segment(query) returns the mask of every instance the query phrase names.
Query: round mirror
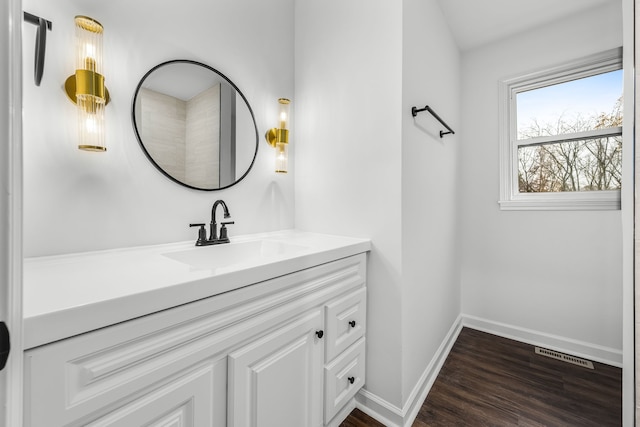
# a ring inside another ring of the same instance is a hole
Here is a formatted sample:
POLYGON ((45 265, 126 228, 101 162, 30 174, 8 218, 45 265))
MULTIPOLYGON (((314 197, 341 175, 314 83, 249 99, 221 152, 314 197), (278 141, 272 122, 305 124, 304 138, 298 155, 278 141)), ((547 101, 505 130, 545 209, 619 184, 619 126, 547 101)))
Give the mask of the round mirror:
POLYGON ((190 60, 173 60, 157 65, 145 74, 137 86, 132 105, 132 117, 135 134, 143 150, 149 159, 161 172, 174 181, 190 188, 210 191, 230 187, 244 178, 253 165, 258 150, 258 133, 252 109, 243 94, 228 78, 210 66, 190 60))

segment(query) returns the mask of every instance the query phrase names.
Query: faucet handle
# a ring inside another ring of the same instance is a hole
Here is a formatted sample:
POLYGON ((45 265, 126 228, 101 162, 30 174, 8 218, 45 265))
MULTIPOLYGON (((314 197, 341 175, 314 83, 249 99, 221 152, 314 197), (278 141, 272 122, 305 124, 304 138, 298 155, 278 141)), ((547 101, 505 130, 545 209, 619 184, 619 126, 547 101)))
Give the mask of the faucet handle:
POLYGON ((226 225, 230 224, 234 224, 234 221, 229 221, 225 222, 221 222, 220 235, 220 240, 226 239, 227 241, 228 239, 228 235, 226 225))
POLYGON ((205 224, 203 223, 192 223, 188 225, 191 227, 200 227, 199 231, 198 232, 198 240, 196 241, 196 245, 199 246, 203 245, 206 240, 206 235, 205 224))

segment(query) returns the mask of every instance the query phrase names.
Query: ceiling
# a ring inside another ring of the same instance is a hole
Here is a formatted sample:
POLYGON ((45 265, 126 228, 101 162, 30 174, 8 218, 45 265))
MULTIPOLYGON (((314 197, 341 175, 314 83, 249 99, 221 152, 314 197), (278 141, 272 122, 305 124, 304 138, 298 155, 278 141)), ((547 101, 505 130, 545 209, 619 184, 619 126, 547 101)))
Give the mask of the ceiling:
POLYGON ((445 16, 458 45, 461 50, 468 50, 509 36, 524 31, 561 19, 588 9, 609 3, 614 4, 620 3, 620 0, 437 0, 445 16))

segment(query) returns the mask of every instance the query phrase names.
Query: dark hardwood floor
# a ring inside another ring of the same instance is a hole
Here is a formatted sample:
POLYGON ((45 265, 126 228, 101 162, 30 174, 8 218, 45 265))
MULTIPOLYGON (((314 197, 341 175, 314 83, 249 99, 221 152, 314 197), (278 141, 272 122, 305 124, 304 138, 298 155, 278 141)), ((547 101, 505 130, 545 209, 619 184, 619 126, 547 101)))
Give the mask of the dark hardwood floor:
POLYGON ((340 427, 385 427, 383 424, 370 417, 361 411, 355 408, 351 413, 347 419, 341 423, 340 427))
MULTIPOLYGON (((621 369, 594 362, 594 370, 535 354, 533 346, 464 327, 420 410, 414 423, 413 427, 454 426, 561 426, 592 427, 618 426, 622 425, 622 374, 621 369)), ((357 409, 342 423, 341 427, 383 426, 357 409)))

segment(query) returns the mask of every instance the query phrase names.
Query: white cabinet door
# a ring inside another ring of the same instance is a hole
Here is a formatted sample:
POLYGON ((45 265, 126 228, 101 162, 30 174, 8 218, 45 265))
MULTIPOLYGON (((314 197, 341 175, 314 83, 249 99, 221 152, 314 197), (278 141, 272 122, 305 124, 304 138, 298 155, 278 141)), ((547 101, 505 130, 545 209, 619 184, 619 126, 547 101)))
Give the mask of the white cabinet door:
POLYGON ((224 427, 224 408, 215 408, 215 393, 213 384, 220 381, 216 372, 216 364, 206 363, 193 371, 185 373, 177 379, 164 385, 136 400, 124 406, 113 411, 93 422, 86 424, 87 427, 125 427, 136 426, 159 427, 197 427, 201 426, 224 427))
POLYGON ((324 338, 322 311, 318 308, 301 317, 295 318, 272 332, 229 354, 228 427, 309 427, 322 426, 323 422, 323 350, 324 338))

